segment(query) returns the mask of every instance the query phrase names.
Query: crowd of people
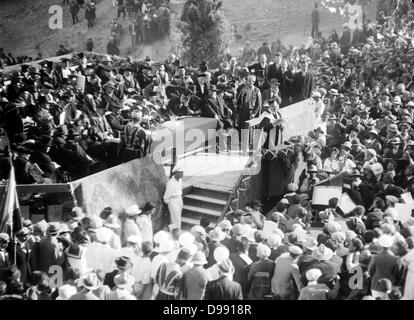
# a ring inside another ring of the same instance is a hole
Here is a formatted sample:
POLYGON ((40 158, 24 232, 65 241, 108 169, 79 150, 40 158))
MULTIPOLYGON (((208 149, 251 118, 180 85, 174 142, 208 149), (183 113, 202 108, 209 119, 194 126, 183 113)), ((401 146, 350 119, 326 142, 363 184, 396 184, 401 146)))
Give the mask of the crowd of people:
MULTIPOLYGON (((285 49, 277 42, 273 53, 266 45, 258 50, 256 64, 247 60, 239 63, 234 56, 222 62, 218 70, 211 70, 204 61, 197 69, 187 68, 173 54, 163 63, 155 64, 149 57, 139 62, 107 57, 78 54, 71 61, 43 62, 41 71, 32 66, 22 66, 22 71, 1 76, 1 122, 8 136, 19 183, 58 181, 58 166, 75 177, 146 154, 152 126, 177 117, 198 115, 217 119, 217 130, 246 129, 246 121, 266 113, 275 116, 258 125, 264 130, 283 130, 278 109, 311 97, 322 125, 295 143, 306 145, 308 166, 301 176, 299 184, 289 184, 284 196, 270 212, 264 214, 260 201, 253 201, 212 227, 205 218, 189 232, 177 228, 153 234, 151 218, 154 207, 149 203, 142 210, 135 205, 118 214, 107 208, 98 216, 86 217, 80 208, 74 208, 70 217, 60 224, 54 223, 24 221, 24 227, 16 233, 17 244, 6 234, 0 235, 0 295, 3 299, 142 300, 150 299, 167 300, 205 299, 210 300, 323 300, 336 299, 359 300, 414 300, 414 216, 400 222, 399 204, 414 196, 414 142, 412 126, 414 99, 414 14, 401 11, 377 24, 367 20, 360 32, 345 29, 341 38, 332 33, 327 40, 319 32, 306 47, 285 49), (315 214, 311 207, 312 187, 321 180, 339 173, 346 174, 343 190, 357 207, 345 216, 338 207, 338 198, 330 199, 328 208, 315 214), (57 287, 53 285, 53 265, 63 269, 61 281, 57 287), (84 164, 85 171, 70 167, 69 156, 84 164), (316 221, 323 230, 314 237, 311 227, 316 221), (269 235, 264 228, 270 221, 278 226, 269 235), (76 82, 83 77, 86 81, 82 90, 76 82), (338 218, 346 219, 346 226, 338 222, 338 218)), ((262 147, 270 148, 269 137, 262 147)))

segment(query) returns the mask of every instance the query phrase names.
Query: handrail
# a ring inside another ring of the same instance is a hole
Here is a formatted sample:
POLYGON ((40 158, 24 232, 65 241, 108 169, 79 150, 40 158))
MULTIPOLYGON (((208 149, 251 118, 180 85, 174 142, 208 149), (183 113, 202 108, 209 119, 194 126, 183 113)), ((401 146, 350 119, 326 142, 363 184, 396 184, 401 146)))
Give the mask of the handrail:
MULTIPOLYGON (((223 220, 230 206, 234 200, 235 198, 235 196, 242 182, 245 177, 245 174, 242 173, 239 177, 227 201, 217 222, 218 223, 223 220)), ((251 159, 246 165, 243 171, 252 164, 253 159, 251 159)))

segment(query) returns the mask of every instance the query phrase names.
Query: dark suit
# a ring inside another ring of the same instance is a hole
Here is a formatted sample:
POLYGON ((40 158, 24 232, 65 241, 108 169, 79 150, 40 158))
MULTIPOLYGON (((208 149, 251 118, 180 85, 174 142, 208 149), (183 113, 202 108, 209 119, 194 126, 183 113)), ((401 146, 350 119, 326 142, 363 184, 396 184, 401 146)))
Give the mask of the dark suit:
POLYGON ((283 82, 283 74, 282 70, 280 66, 278 66, 274 63, 275 64, 271 64, 268 69, 267 78, 270 82, 271 79, 277 79, 280 84, 284 83, 283 82))
POLYGON ((293 78, 293 94, 294 102, 296 103, 302 101, 311 97, 314 84, 314 78, 311 72, 307 71, 304 75, 302 71, 300 71, 295 74, 293 78))
MULTIPOLYGON (((18 244, 17 243, 16 250, 16 265, 19 270, 21 273, 21 280, 24 284, 25 283, 30 280, 31 272, 32 274, 32 269, 30 264, 31 256, 31 248, 30 246, 27 242, 23 245, 26 250, 25 252, 22 247, 18 244)), ((9 257, 11 262, 14 263, 15 256, 14 253, 14 247, 12 242, 10 242, 8 249, 9 257)))
POLYGON ((226 277, 222 277, 218 279, 207 284, 205 295, 205 300, 243 300, 242 290, 240 285, 236 282, 232 281, 226 277))
POLYGON ((243 297, 247 299, 248 289, 248 285, 247 276, 249 271, 250 265, 246 263, 246 261, 242 259, 238 253, 236 254, 232 254, 230 255, 230 259, 232 262, 235 269, 234 275, 233 276, 233 280, 241 285, 242 289, 243 297))
POLYGON ((267 64, 263 67, 260 63, 256 63, 252 65, 248 67, 248 68, 251 73, 254 69, 254 74, 257 74, 259 70, 265 71, 264 72, 265 77, 268 74, 269 70, 269 65, 267 64))
POLYGON ((115 286, 114 281, 115 276, 118 274, 119 270, 116 269, 111 272, 105 274, 104 280, 103 284, 108 286, 111 290, 113 290, 115 286))
POLYGON ((120 133, 124 131, 126 125, 125 124, 126 120, 120 115, 116 115, 112 113, 109 113, 105 115, 105 116, 108 123, 112 129, 116 138, 118 138, 120 137, 120 133))
POLYGON ((240 242, 240 237, 232 236, 234 237, 226 239, 221 242, 223 245, 227 247, 230 253, 230 254, 237 253, 237 245, 239 240, 240 242))
POLYGON ((394 286, 397 284, 400 278, 400 271, 399 267, 398 258, 388 252, 382 252, 375 256, 374 256, 368 270, 371 278, 371 289, 375 290, 379 290, 378 285, 378 280, 382 278, 386 278, 390 280, 394 286))

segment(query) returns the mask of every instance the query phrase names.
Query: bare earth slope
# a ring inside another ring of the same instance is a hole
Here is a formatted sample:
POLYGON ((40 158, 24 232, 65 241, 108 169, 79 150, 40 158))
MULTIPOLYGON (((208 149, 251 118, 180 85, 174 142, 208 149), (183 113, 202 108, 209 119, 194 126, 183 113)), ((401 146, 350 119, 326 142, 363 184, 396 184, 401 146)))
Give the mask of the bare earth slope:
MULTIPOLYGON (((104 53, 109 35, 109 23, 116 15, 116 9, 112 5, 112 0, 98 0, 96 25, 89 31, 87 28, 83 9, 79 14, 81 22, 76 25, 72 25, 68 6, 64 7, 63 30, 49 30, 48 23, 50 17, 48 10, 51 5, 61 4, 63 0, 0 0, 0 47, 16 55, 27 55, 35 57, 40 51, 44 57, 54 56, 60 44, 75 50, 83 50, 87 39, 92 38, 95 44, 95 51, 104 53)), ((245 40, 250 40, 257 49, 263 41, 271 42, 280 38, 284 44, 300 45, 305 42, 310 32, 310 13, 315 2, 311 0, 223 0, 223 9, 230 23, 234 25, 239 36, 231 49, 232 53, 237 55, 245 40)), ((156 42, 149 46, 141 46, 133 52, 131 51, 127 28, 128 21, 122 22, 124 29, 124 36, 121 42, 121 55, 132 55, 139 58, 149 54, 156 60, 163 58, 171 51, 173 42, 169 39, 156 42)), ((342 20, 338 14, 331 14, 326 9, 320 8, 321 22, 320 28, 325 34, 334 27, 341 31, 342 20)), ((177 8, 181 6, 184 0, 172 0, 171 3, 177 8)), ((368 17, 373 18, 374 4, 368 8, 368 17)), ((178 17, 173 14, 173 19, 178 17)))

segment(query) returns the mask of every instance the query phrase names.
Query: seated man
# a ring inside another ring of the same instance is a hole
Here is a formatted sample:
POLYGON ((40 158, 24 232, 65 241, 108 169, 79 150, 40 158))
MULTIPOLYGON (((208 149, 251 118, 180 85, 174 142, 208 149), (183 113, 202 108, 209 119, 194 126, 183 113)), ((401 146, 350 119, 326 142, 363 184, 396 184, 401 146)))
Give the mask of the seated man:
POLYGON ((187 90, 185 92, 181 93, 180 97, 172 97, 167 106, 168 113, 173 116, 179 117, 186 116, 190 116, 195 114, 194 109, 196 109, 194 98, 193 100, 191 96, 191 91, 187 90))
POLYGON ((222 96, 222 94, 218 94, 219 91, 215 85, 211 85, 209 90, 209 94, 207 98, 203 100, 202 105, 201 112, 201 116, 208 118, 213 118, 217 119, 218 123, 218 129, 227 129, 233 126, 233 123, 231 119, 232 112, 230 108, 226 104, 222 96))

